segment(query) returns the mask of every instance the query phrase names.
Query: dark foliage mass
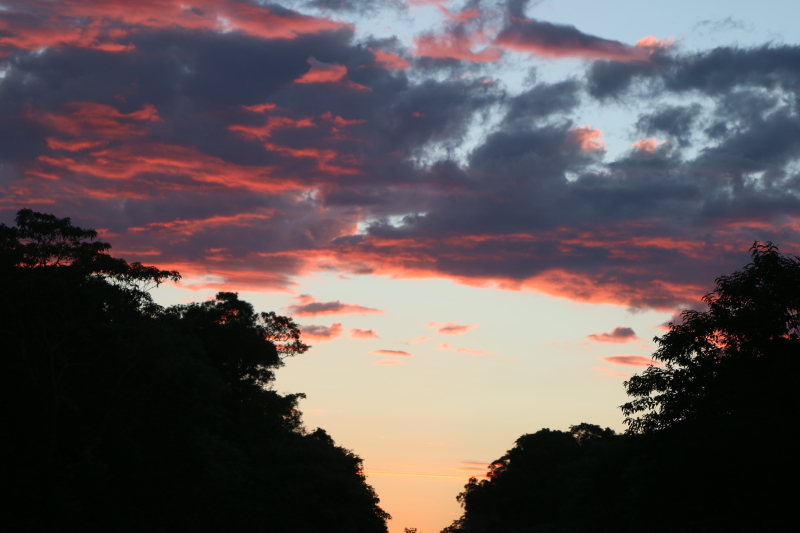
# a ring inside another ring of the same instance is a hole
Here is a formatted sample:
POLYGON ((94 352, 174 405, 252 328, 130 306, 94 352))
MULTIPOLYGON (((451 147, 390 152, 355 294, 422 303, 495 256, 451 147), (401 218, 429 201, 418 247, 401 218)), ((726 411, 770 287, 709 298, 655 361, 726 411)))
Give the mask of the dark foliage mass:
POLYGON ((305 431, 296 405, 302 394, 283 396, 268 388, 283 357, 307 351, 293 320, 270 313, 257 313, 234 293, 219 293, 214 301, 164 309, 153 302, 147 290, 167 280, 178 280, 179 274, 111 257, 95 232, 72 226, 69 220, 22 209, 18 214, 16 227, 0 226, 0 387, 2 398, 0 409, 0 531, 171 532, 385 532, 387 516, 361 472, 361 458, 339 446, 321 429, 305 431))
POLYGON ((707 311, 685 311, 664 336, 655 339, 659 346, 653 357, 665 366, 651 366, 624 384, 632 400, 621 407, 630 429, 624 436, 588 423, 571 427, 569 432, 543 430, 519 438, 514 448, 492 464, 485 480, 472 479, 458 498, 465 513, 442 533, 629 532, 791 531, 795 530, 796 481, 800 472, 796 452, 798 412, 797 380, 800 350, 800 258, 782 255, 774 245, 756 243, 751 250, 752 262, 739 271, 716 279, 716 289, 703 298, 707 311))

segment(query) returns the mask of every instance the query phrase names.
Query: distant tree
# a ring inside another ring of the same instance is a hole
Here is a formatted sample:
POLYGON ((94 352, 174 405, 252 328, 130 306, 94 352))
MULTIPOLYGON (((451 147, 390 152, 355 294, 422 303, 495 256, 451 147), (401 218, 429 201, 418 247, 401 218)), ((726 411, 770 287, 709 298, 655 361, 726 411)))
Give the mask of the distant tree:
POLYGON ((612 515, 622 471, 620 467, 626 460, 624 439, 609 428, 583 423, 573 427, 567 432, 544 429, 532 434, 523 435, 505 455, 492 463, 486 479, 471 478, 463 491, 457 498, 465 513, 442 533, 492 533, 592 531, 605 531, 609 521, 616 525, 616 520, 601 521, 607 515, 612 515))
POLYGON ((686 310, 681 314, 681 323, 671 323, 669 332, 653 340, 660 346, 653 356, 664 367, 652 366, 623 384, 633 400, 621 406, 631 432, 649 432, 671 427, 683 421, 705 423, 732 416, 741 421, 796 419, 800 406, 796 386, 800 356, 800 258, 780 254, 778 248, 771 243, 763 244, 756 242, 750 250, 752 262, 732 275, 716 278, 716 289, 702 298, 709 308, 705 311, 686 310))

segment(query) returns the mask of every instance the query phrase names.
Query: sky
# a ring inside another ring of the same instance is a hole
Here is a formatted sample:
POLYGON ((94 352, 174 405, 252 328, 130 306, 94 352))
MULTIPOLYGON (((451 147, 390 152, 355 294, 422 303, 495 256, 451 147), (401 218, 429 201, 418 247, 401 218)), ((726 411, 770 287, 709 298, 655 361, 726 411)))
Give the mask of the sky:
POLYGON ((650 364, 654 338, 681 309, 697 308, 716 278, 745 265, 753 241, 773 241, 783 252, 800 254, 800 120, 800 57, 796 0, 643 2, 627 0, 474 1, 438 0, 295 0, 271 3, 247 0, 0 0, 0 221, 9 224, 22 207, 71 218, 76 225, 97 229, 116 256, 182 272, 181 284, 160 287, 153 295, 163 305, 203 300, 221 290, 236 291, 258 309, 294 316, 312 349, 277 372, 276 390, 307 393, 301 407, 309 430, 319 426, 364 459, 365 472, 391 516, 390 533, 439 531, 461 514, 455 497, 470 476, 479 476, 523 434, 588 422, 623 430, 624 379, 650 364))

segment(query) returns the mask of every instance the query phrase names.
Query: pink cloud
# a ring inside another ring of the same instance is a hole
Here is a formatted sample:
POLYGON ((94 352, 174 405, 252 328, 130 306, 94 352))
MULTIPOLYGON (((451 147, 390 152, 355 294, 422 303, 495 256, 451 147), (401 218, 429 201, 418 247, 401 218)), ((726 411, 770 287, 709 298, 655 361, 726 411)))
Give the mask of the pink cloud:
POLYGON ((193 0, 190 10, 181 2, 144 0, 134 3, 122 0, 82 0, 78 2, 37 2, 8 0, 5 4, 5 12, 15 15, 13 24, 0 19, 0 29, 4 34, 0 41, 0 52, 10 48, 36 50, 46 47, 79 47, 111 52, 125 52, 135 49, 129 41, 130 35, 143 29, 183 28, 188 30, 216 32, 232 31, 263 39, 293 39, 301 35, 351 28, 348 24, 324 18, 303 15, 295 11, 233 0, 193 0), (25 4, 35 4, 34 9, 25 4))
POLYGON ((428 33, 415 37, 414 41, 416 46, 415 56, 439 59, 452 59, 476 62, 493 62, 499 60, 502 55, 502 51, 492 47, 486 47, 478 51, 473 50, 476 46, 480 46, 481 35, 470 33, 462 28, 458 31, 453 30, 438 34, 428 33))
POLYGON ((301 295, 295 298, 299 301, 299 305, 289 306, 285 308, 289 313, 301 316, 307 316, 333 314, 382 314, 384 311, 355 304, 349 304, 338 301, 328 302, 319 302, 309 295, 301 295))
POLYGON ((436 329, 438 334, 457 336, 462 335, 471 329, 478 326, 479 324, 460 325, 455 322, 449 322, 445 324, 441 324, 437 322, 429 322, 427 327, 436 329))
POLYGON ((621 355, 617 356, 605 357, 599 359, 607 362, 620 365, 633 366, 648 366, 652 365, 657 366, 663 366, 663 364, 650 358, 646 357, 631 355, 621 355))
POLYGON ((459 353, 464 353, 474 355, 485 355, 485 351, 481 350, 474 350, 461 347, 462 348, 457 348, 453 350, 454 352, 459 353))
POLYGON ((433 337, 422 336, 410 340, 405 343, 408 344, 414 344, 427 340, 431 340, 435 338, 433 337))
POLYGON ((633 149, 641 152, 650 153, 650 154, 655 153, 658 148, 663 147, 669 144, 668 140, 659 143, 657 139, 653 138, 646 138, 638 141, 632 145, 633 149))
POLYGON ((648 49, 652 51, 661 50, 665 50, 671 47, 674 43, 674 39, 670 38, 658 39, 651 35, 650 35, 640 39, 636 43, 636 47, 648 49))
POLYGON ((616 327, 609 333, 597 333, 589 335, 586 337, 595 342, 622 344, 631 342, 641 340, 635 333, 633 329, 628 327, 616 327))
POLYGON ((393 365, 400 365, 404 364, 404 362, 400 360, 392 359, 389 359, 378 362, 372 363, 374 365, 384 366, 393 365))
POLYGON ((303 338, 315 342, 328 342, 340 337, 343 331, 344 331, 341 323, 334 323, 329 327, 318 325, 314 325, 300 326, 303 338))
POLYGON ((368 48, 368 50, 374 54, 375 58, 375 63, 386 69, 397 70, 404 70, 410 67, 410 62, 395 53, 379 49, 368 48))
POLYGON ((572 26, 555 24, 514 16, 510 16, 505 27, 501 30, 493 43, 504 48, 550 58, 578 58, 587 60, 598 59, 627 62, 634 61, 647 61, 652 53, 650 49, 640 46, 632 46, 613 40, 605 39, 584 33, 572 26))
POLYGON ((376 332, 372 329, 366 330, 355 328, 349 331, 349 336, 352 338, 362 340, 375 339, 379 338, 376 332))
POLYGON ((394 350, 381 349, 379 350, 375 350, 370 352, 371 354, 382 355, 394 356, 401 357, 413 357, 413 355, 409 353, 404 351, 394 350))
POLYGON ((589 124, 587 126, 575 128, 570 130, 568 140, 576 144, 585 152, 594 152, 605 151, 605 146, 602 138, 603 134, 601 130, 597 129, 593 129, 589 124))
POLYGON ((343 65, 329 64, 317 60, 313 57, 309 57, 308 62, 311 67, 303 76, 295 80, 295 83, 300 84, 329 83, 336 83, 340 82, 351 89, 362 90, 370 90, 366 87, 355 83, 351 81, 342 81, 347 74, 347 67, 343 65))

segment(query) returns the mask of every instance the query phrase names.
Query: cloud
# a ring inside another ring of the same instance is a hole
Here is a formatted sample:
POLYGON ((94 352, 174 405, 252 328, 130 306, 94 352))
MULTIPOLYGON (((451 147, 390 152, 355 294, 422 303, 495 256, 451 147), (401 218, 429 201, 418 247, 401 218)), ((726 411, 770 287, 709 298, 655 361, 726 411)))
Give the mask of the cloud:
POLYGON ((637 337, 633 329, 628 327, 616 327, 609 333, 597 333, 588 335, 587 338, 595 342, 610 343, 615 343, 619 344, 633 342, 641 339, 637 337))
POLYGON ((618 355, 620 356, 615 356, 600 358, 602 360, 614 364, 632 366, 647 366, 651 365, 658 366, 663 366, 661 363, 650 358, 646 357, 631 355, 618 355))
POLYGON ((422 336, 406 341, 406 344, 414 344, 427 340, 432 340, 435 338, 433 337, 422 336))
POLYGON ((391 350, 382 349, 369 352, 372 354, 381 355, 385 355, 401 357, 414 357, 410 354, 408 352, 396 350, 391 350))
MULTIPOLYGON (((494 40, 494 44, 507 49, 546 57, 559 58, 603 59, 624 62, 637 61, 641 62, 649 60, 650 52, 644 47, 627 45, 617 41, 606 39, 583 33, 573 26, 556 24, 524 18, 510 16, 494 40)), ((648 39, 645 44, 651 44, 648 39)))
POLYGON ((470 473, 475 473, 486 474, 489 469, 489 463, 469 461, 462 461, 457 464, 457 466, 452 468, 453 470, 470 473))
POLYGON ((393 359, 388 359, 379 362, 371 363, 374 365, 386 366, 393 365, 401 365, 405 363, 401 360, 393 359))
POLYGON ((302 316, 308 316, 334 314, 383 314, 382 310, 367 307, 356 304, 347 304, 339 301, 327 302, 319 302, 309 295, 301 295, 295 298, 300 302, 296 305, 285 308, 290 314, 302 316))
POLYGON ((340 337, 344 330, 341 323, 333 323, 331 326, 309 325, 300 326, 303 338, 313 342, 328 342, 340 337))
MULTIPOLYGON (((417 36, 442 58, 415 56, 425 45, 406 46, 390 36, 357 41, 353 23, 305 14, 306 2, 294 2, 295 9, 246 1, 199 0, 186 10, 177 5, 110 1, 46 2, 8 0, 0 14, 4 63, 0 88, 0 218, 8 224, 22 206, 70 217, 79 225, 98 228, 124 257, 180 270, 192 288, 295 291, 298 278, 318 271, 403 278, 443 278, 475 287, 533 291, 577 301, 674 311, 710 291, 714 277, 741 267, 753 240, 770 240, 795 254, 800 233, 800 121, 794 101, 800 77, 800 45, 725 46, 688 52, 653 37, 634 45, 591 35, 572 27, 528 19, 519 1, 495 16, 477 4, 446 15, 442 26, 417 36), (537 79, 531 55, 587 59, 586 66, 559 79, 537 79), (600 103, 627 121, 632 138, 622 138, 605 124, 586 125, 584 111, 600 103), (522 50, 522 54, 499 54, 497 62, 513 60, 527 77, 519 90, 490 65, 501 50, 522 50)), ((296 305, 315 304, 320 313, 364 311, 363 305, 311 300, 296 305)))
POLYGON ((416 46, 415 55, 428 58, 461 60, 480 63, 485 62, 496 62, 502 55, 502 51, 495 47, 484 47, 479 50, 475 50, 481 40, 479 36, 472 35, 462 28, 441 33, 428 33, 417 36, 414 40, 416 46))
POLYGON ((482 350, 477 350, 469 349, 462 347, 461 348, 457 348, 453 349, 454 352, 459 353, 463 353, 473 355, 485 355, 486 352, 482 350))
POLYGON ((352 338, 362 340, 375 339, 379 338, 376 332, 373 329, 365 330, 357 328, 349 329, 349 336, 352 338))
POLYGON ((431 322, 427 324, 428 328, 436 329, 436 332, 442 335, 454 335, 452 336, 462 335, 469 330, 478 326, 480 324, 473 324, 461 325, 455 322, 450 322, 443 324, 436 322, 431 322))
POLYGON ((308 61, 310 68, 304 75, 297 79, 294 83, 301 84, 326 83, 343 83, 346 87, 357 90, 369 90, 368 88, 350 81, 342 81, 347 75, 347 66, 332 64, 327 64, 317 60, 313 57, 309 57, 308 61))

